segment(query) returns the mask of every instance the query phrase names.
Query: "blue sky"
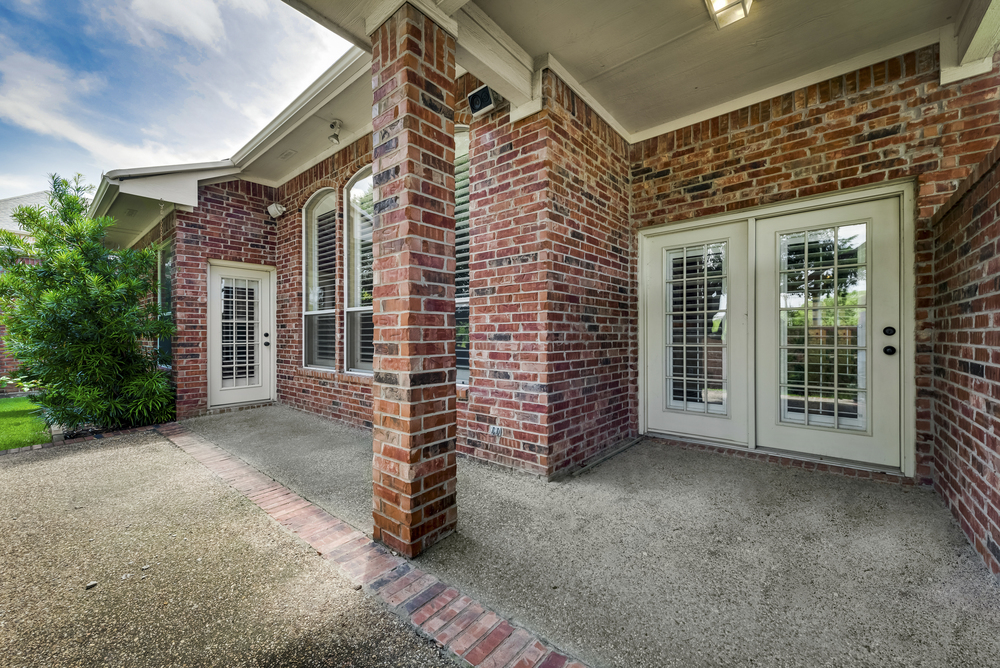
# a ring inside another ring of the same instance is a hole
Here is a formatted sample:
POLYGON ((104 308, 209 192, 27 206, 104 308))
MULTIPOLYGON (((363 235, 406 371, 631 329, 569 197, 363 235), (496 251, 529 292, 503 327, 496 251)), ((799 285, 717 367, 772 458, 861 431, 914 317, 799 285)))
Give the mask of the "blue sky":
POLYGON ((347 43, 278 0, 4 0, 0 6, 0 199, 45 189, 48 172, 68 176, 80 171, 95 186, 103 173, 112 169, 228 159, 348 49, 347 43))

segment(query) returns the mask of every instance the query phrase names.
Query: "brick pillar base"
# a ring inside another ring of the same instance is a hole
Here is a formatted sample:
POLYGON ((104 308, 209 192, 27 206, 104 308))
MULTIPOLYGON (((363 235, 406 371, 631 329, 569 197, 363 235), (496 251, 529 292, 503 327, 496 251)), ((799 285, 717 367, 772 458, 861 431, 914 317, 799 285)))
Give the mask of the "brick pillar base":
POLYGON ((374 537, 407 556, 413 557, 454 530, 457 520, 456 497, 455 297, 454 156, 454 117, 455 39, 415 8, 406 3, 373 34, 374 202, 374 308, 375 344, 373 402, 374 537))

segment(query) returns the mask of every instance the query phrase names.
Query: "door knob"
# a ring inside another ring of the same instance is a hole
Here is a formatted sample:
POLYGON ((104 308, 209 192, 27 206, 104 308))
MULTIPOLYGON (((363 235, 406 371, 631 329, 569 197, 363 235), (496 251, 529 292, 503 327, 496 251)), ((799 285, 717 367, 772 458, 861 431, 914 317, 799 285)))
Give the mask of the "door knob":
POLYGON ((263 345, 266 347, 270 346, 270 342, 266 341, 265 341, 263 345))
POLYGON ((896 352, 896 348, 893 346, 886 346, 883 348, 883 352, 887 355, 894 355, 896 352))

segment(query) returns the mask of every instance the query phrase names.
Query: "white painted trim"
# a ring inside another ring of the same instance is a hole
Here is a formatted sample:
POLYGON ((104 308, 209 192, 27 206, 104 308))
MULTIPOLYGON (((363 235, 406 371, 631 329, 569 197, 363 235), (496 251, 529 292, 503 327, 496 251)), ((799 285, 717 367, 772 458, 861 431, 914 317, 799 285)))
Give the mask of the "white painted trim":
POLYGON ((958 61, 961 66, 986 59, 990 60, 1000 44, 1000 0, 968 0, 963 8, 963 12, 954 34, 957 39, 958 61))
POLYGON ((747 342, 746 356, 747 362, 747 386, 748 392, 747 435, 746 448, 753 450, 757 449, 756 435, 756 398, 757 394, 756 353, 756 281, 752 277, 756 272, 756 217, 747 218, 747 266, 752 275, 748 275, 746 320, 747 342))
POLYGON ((163 213, 154 219, 154 221, 147 226, 140 232, 133 236, 133 237, 124 247, 129 248, 133 247, 138 241, 152 230, 155 226, 159 224, 171 213, 175 210, 175 205, 172 203, 164 203, 164 209, 163 213))
POLYGON ((940 31, 935 29, 807 74, 754 92, 726 102, 647 129, 623 135, 633 144, 731 112, 837 76, 849 73, 863 67, 937 43, 940 38, 940 31))
MULTIPOLYGON (((639 380, 639 429, 641 434, 652 434, 648 429, 648 421, 643 360, 647 359, 646 344, 644 333, 647 322, 643 299, 644 293, 642 277, 645 248, 652 238, 680 231, 712 226, 750 219, 755 220, 897 196, 900 203, 900 271, 900 320, 901 334, 898 354, 902 355, 900 408, 901 432, 901 470, 904 476, 915 477, 916 457, 916 298, 915 256, 915 223, 917 216, 914 183, 911 179, 887 183, 738 211, 680 223, 667 223, 638 230, 640 263, 637 268, 639 341, 638 358, 639 380)), ((806 460, 808 456, 799 457, 788 455, 793 458, 806 460)))
MULTIPOLYGON (((642 279, 644 273, 644 264, 649 253, 646 248, 648 242, 640 229, 638 242, 636 271, 637 281, 637 323, 638 327, 637 344, 637 361, 647 359, 646 352, 646 310, 643 306, 646 296, 646 290, 645 283, 642 279)), ((646 434, 648 430, 648 417, 646 385, 646 370, 643 364, 637 362, 637 422, 639 434, 646 434)))
POLYGON ((917 414, 916 402, 918 389, 916 383, 916 287, 915 264, 915 222, 918 214, 915 196, 915 186, 912 181, 896 185, 900 200, 900 263, 901 273, 900 316, 901 332, 899 353, 902 357, 901 373, 902 403, 900 414, 902 442, 901 460, 903 475, 914 478, 916 462, 917 414))
POLYGON ((208 409, 276 401, 277 396, 277 325, 277 274, 276 267, 272 265, 262 265, 208 258, 205 273, 207 290, 206 299, 208 318, 206 334, 206 362, 209 367, 205 377, 208 409), (273 349, 270 354, 270 367, 269 398, 228 404, 213 404, 211 400, 212 392, 211 381, 213 329, 211 298, 211 276, 213 267, 239 269, 267 274, 269 283, 269 313, 268 332, 273 334, 269 339, 273 349))
POLYGON ((370 41, 357 37, 353 34, 311 7, 308 3, 302 0, 281 0, 286 4, 355 46, 369 53, 373 50, 370 41))
POLYGON ((261 271, 276 272, 275 265, 251 264, 244 262, 224 260, 221 259, 207 258, 208 265, 239 269, 245 269, 253 271, 261 271))
POLYGON ((473 3, 469 3, 455 14, 461 37, 457 43, 456 60, 461 61, 464 67, 507 99, 516 107, 531 101, 533 89, 533 60, 529 54, 497 25, 494 21, 473 3))
POLYGON ((542 110, 544 106, 544 102, 542 89, 543 73, 541 69, 537 69, 532 73, 531 92, 531 99, 527 102, 521 105, 515 106, 512 102, 510 109, 510 123, 514 123, 542 110))
POLYGON ((604 120, 630 143, 636 143, 634 136, 623 127, 611 113, 600 104, 590 93, 550 52, 536 59, 535 70, 549 69, 558 76, 604 120))
POLYGON ((218 161, 169 165, 113 170, 106 173, 105 178, 111 181, 123 181, 133 179, 201 171, 233 169, 236 165, 231 159, 218 161))
POLYGON ((425 0, 379 0, 371 10, 365 21, 365 31, 369 36, 376 32, 384 23, 396 13, 401 6, 408 3, 412 5, 444 30, 457 39, 458 35, 458 23, 431 1, 425 0))
MULTIPOLYGON (((339 198, 340 195, 336 188, 327 186, 318 189, 308 198, 299 211, 299 216, 301 231, 300 237, 301 279, 301 286, 302 300, 300 318, 300 338, 302 342, 301 351, 301 367, 319 369, 337 372, 336 367, 315 367, 307 364, 306 339, 306 317, 310 315, 319 315, 332 313, 337 314, 338 308, 315 311, 308 311, 308 299, 307 278, 308 260, 306 256, 308 245, 309 224, 306 216, 310 206, 315 200, 330 193, 339 198)), ((338 199, 335 205, 339 209, 344 202, 338 199)))
POLYGON ((940 83, 944 85, 992 71, 992 55, 979 60, 962 63, 959 57, 959 45, 954 24, 949 24, 941 28, 940 43, 940 83))
POLYGON ((436 0, 437 7, 446 14, 451 15, 469 3, 469 0, 436 0))
POLYGON ((362 76, 370 73, 371 55, 357 48, 352 48, 339 59, 283 110, 233 156, 232 162, 244 168, 252 164, 255 159, 264 153, 314 115, 317 110, 334 99, 362 76))

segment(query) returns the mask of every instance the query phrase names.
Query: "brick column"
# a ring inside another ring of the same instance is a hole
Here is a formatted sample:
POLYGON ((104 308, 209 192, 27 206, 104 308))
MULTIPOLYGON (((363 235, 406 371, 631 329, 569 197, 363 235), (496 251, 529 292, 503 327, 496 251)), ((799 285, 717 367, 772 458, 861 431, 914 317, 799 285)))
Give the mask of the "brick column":
POLYGON ((454 278, 454 118, 455 38, 409 4, 405 4, 373 34, 374 204, 374 361, 373 418, 374 538, 410 557, 416 555, 454 530, 457 521, 455 441, 456 437, 454 278))

